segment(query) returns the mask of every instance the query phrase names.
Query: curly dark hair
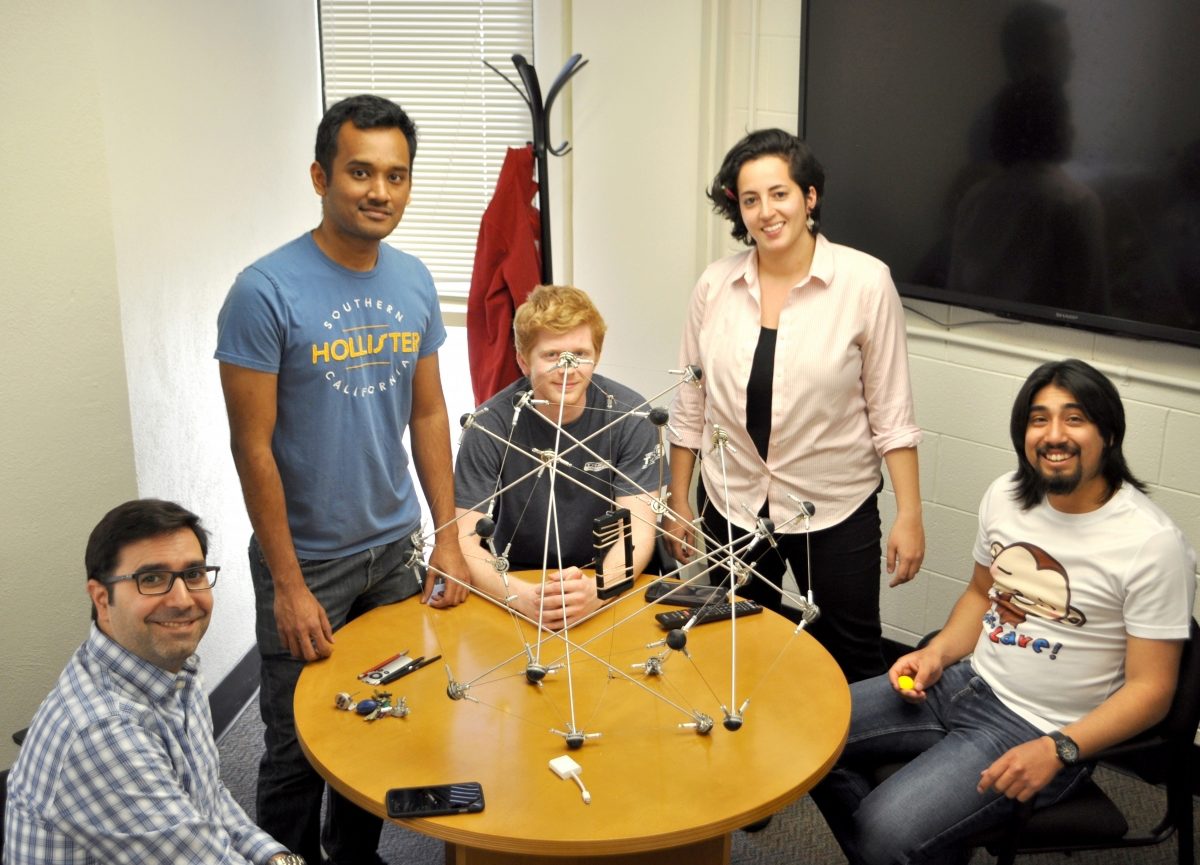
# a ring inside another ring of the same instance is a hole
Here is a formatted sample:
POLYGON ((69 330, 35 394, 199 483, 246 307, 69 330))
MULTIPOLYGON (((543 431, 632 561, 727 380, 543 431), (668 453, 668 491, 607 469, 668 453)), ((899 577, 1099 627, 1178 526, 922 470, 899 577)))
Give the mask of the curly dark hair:
POLYGON ((733 223, 731 233, 734 238, 748 245, 754 244, 742 219, 738 200, 737 179, 743 164, 765 156, 778 156, 788 163, 790 177, 806 194, 810 188, 816 190, 817 202, 811 213, 814 224, 812 231, 815 236, 819 232, 820 212, 825 180, 824 170, 807 145, 798 137, 778 128, 754 130, 733 146, 726 155, 711 185, 706 191, 714 210, 733 223))

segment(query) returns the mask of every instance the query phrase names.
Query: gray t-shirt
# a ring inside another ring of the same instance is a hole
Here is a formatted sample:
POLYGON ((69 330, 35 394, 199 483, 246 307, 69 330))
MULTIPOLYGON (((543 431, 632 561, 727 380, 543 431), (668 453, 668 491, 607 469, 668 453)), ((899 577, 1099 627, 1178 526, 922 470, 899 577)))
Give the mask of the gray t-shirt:
MULTIPOLYGON (((557 569, 561 547, 561 566, 590 566, 594 560, 593 520, 609 511, 613 498, 645 491, 655 496, 659 478, 658 431, 646 418, 626 414, 631 408, 645 411, 649 408, 635 391, 600 375, 593 375, 582 416, 565 426, 559 441, 560 464, 555 490, 559 545, 551 524, 547 566, 557 569)), ((549 513, 550 471, 520 479, 543 462, 529 455, 532 450, 551 451, 555 445, 556 426, 531 406, 523 407, 513 427, 514 401, 531 386, 524 377, 488 400, 477 414, 475 424, 493 432, 498 439, 475 427, 464 430, 455 467, 456 506, 485 513, 489 502, 500 488, 495 510, 497 551, 503 553, 510 543, 509 560, 514 569, 541 568, 549 513)))

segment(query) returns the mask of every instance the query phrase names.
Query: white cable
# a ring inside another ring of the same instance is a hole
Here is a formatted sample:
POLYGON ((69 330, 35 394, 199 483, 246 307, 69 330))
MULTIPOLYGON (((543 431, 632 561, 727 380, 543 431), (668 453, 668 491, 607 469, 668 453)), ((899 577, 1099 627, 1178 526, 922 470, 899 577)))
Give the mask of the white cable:
POLYGON ((591 800, 591 796, 589 792, 586 788, 578 772, 573 772, 570 776, 578 785, 581 791, 583 802, 586 804, 590 804, 591 800))

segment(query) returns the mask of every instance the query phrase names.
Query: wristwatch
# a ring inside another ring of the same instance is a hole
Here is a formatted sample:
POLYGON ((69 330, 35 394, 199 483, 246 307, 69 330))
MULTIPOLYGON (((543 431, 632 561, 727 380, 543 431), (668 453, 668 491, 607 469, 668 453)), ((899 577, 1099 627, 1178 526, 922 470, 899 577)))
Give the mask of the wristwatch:
POLYGON ((1056 730, 1046 734, 1053 740, 1058 758, 1067 767, 1077 764, 1080 758, 1078 746, 1074 740, 1060 730, 1056 730))
POLYGON ((297 853, 286 852, 275 855, 268 860, 269 865, 306 865, 305 859, 297 853))

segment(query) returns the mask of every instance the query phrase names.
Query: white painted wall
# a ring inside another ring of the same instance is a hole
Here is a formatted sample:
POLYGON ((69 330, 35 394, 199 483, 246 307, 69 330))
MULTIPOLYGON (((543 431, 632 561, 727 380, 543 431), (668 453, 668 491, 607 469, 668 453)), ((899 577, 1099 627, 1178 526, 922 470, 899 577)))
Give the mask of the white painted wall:
POLYGON ((92 25, 99 66, 109 181, 113 194, 112 223, 139 494, 180 500, 206 520, 214 536, 209 560, 222 566, 212 625, 201 647, 208 687, 212 688, 253 645, 253 598, 246 551, 250 530, 228 444, 228 431, 214 354, 217 313, 236 274, 253 260, 316 225, 321 212, 308 175, 321 107, 315 4, 287 0, 158 2, 154 0, 93 1, 92 25))
POLYGON ((214 532, 211 560, 223 565, 213 624, 200 648, 210 689, 253 644, 253 606, 245 552, 249 529, 227 446, 227 430, 213 355, 216 313, 232 278, 247 263, 316 223, 320 211, 306 174, 320 105, 315 6, 290 0, 65 1, 7 0, 0 35, 0 105, 6 118, 0 138, 9 169, 1 228, 0 290, 9 315, 9 371, 0 382, 5 421, 1 428, 0 656, 5 659, 0 717, 0 767, 16 757, 9 733, 24 726, 88 628, 82 560, 87 534, 106 509, 137 494, 175 498, 200 514, 214 532))
MULTIPOLYGON (((590 62, 572 82, 573 152, 571 219, 573 227, 573 261, 569 271, 576 285, 593 296, 609 327, 599 370, 651 398, 677 381, 664 371, 676 365, 682 315, 702 261, 697 227, 706 210, 698 193, 708 168, 699 164, 700 147, 707 137, 701 115, 706 16, 709 4, 686 0, 574 0, 570 20, 571 46, 590 62)), ((670 396, 654 401, 665 406, 670 396)))
POLYGON ((0 767, 9 765, 17 752, 9 734, 26 726, 70 654, 87 634, 90 607, 84 591, 83 553, 88 532, 110 506, 136 494, 112 226, 94 48, 87 15, 45 14, 36 1, 6 3, 0 35, 0 148, 7 166, 4 208, 0 208, 0 295, 6 319, 5 374, 0 377, 0 573, 0 767))

